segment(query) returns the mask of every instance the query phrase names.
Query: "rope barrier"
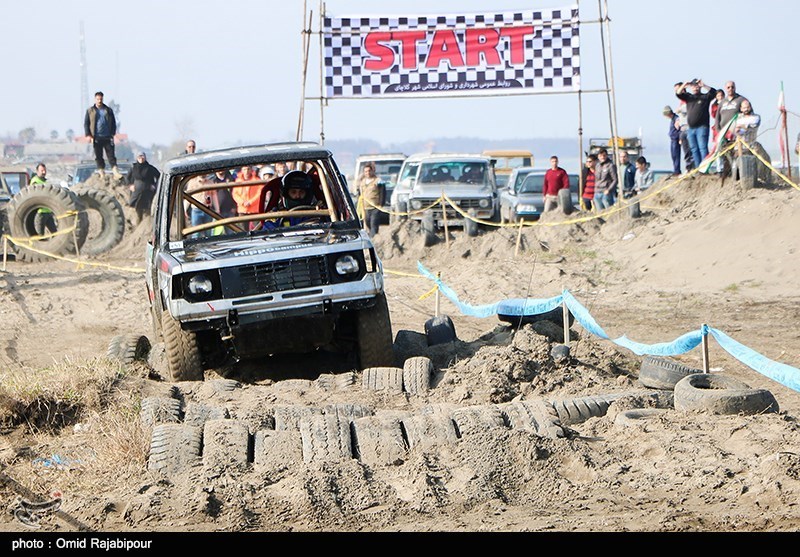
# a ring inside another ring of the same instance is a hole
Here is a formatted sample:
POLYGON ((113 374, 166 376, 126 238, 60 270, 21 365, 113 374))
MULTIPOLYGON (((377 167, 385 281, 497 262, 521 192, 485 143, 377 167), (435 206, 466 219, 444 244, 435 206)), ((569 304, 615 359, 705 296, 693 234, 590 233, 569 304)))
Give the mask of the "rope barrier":
POLYGON ((92 262, 83 260, 79 260, 66 257, 35 248, 31 245, 25 245, 25 241, 19 243, 18 239, 5 235, 3 236, 15 245, 24 249, 59 260, 77 264, 78 269, 87 266, 105 268, 109 270, 116 270, 128 272, 142 273, 146 271, 143 269, 128 267, 121 267, 103 263, 92 262))
POLYGON ((639 355, 649 355, 672 356, 686 353, 700 345, 710 332, 724 350, 743 364, 773 380, 800 393, 800 369, 772 360, 745 346, 715 328, 704 325, 698 330, 687 333, 668 343, 646 344, 635 342, 624 335, 616 339, 611 339, 585 307, 565 288, 561 295, 546 299, 510 299, 490 304, 475 306, 461 301, 453 289, 418 262, 418 268, 422 276, 436 283, 435 289, 440 290, 465 315, 482 318, 498 315, 526 316, 542 314, 553 310, 560 305, 566 305, 578 323, 590 333, 603 339, 611 341, 639 355))

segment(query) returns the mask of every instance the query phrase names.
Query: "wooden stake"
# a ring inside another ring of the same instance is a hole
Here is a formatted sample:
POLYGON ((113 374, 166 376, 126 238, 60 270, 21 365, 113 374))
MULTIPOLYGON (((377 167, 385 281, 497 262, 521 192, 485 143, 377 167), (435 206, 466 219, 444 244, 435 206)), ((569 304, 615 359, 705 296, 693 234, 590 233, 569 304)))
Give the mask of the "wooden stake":
POLYGON ((3 235, 3 265, 2 269, 5 273, 6 269, 7 258, 8 248, 8 240, 7 236, 3 235))
POLYGON ((518 255, 521 243, 521 238, 523 226, 523 219, 520 218, 520 222, 518 230, 518 234, 516 244, 515 253, 514 257, 516 258, 518 255))
MULTIPOLYGON (((703 373, 709 373, 709 363, 708 340, 708 336, 706 332, 702 336, 702 341, 703 363, 703 373)), ((702 330, 705 331, 706 329, 705 323, 702 327, 702 330)))
MULTIPOLYGON (((569 345, 570 339, 569 314, 569 310, 566 301, 562 300, 563 331, 564 333, 564 345, 569 345)), ((564 290, 562 287, 562 294, 564 290)))

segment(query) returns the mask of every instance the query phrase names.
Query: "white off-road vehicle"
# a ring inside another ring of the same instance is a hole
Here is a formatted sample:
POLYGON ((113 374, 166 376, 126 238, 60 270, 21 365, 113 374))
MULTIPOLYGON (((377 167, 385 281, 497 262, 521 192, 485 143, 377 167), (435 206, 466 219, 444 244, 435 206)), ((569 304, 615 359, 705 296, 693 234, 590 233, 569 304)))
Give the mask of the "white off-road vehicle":
POLYGON ((392 334, 381 263, 346 190, 346 182, 329 151, 318 144, 304 142, 230 148, 177 157, 165 163, 154 202, 154 231, 148 244, 146 281, 155 332, 163 339, 171 381, 202 380, 205 371, 242 358, 258 358, 280 353, 299 353, 322 349, 349 353, 361 368, 393 365, 392 334), (280 203, 282 178, 258 179, 259 173, 242 182, 243 170, 281 162, 308 176, 313 192, 305 206, 280 203), (254 199, 247 214, 230 210, 231 198, 241 195, 254 199))

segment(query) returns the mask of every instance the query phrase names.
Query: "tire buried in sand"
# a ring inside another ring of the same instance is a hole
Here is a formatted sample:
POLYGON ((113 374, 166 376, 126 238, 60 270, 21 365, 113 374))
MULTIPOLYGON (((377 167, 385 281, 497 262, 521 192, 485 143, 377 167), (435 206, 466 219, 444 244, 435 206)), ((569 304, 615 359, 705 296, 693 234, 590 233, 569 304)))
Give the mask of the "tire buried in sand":
POLYGON ((779 411, 778 403, 770 391, 763 389, 753 389, 743 382, 724 375, 699 373, 690 375, 682 379, 675 385, 674 400, 675 409, 682 412, 697 411, 720 415, 731 415, 740 414, 749 415, 765 413, 775 413, 779 411))

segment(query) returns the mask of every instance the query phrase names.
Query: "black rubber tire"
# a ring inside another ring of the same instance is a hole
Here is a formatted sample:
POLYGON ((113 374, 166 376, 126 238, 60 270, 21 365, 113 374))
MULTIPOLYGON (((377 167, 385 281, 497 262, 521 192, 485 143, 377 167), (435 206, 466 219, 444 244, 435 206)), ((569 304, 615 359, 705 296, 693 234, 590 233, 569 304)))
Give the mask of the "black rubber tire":
MULTIPOLYGON (((116 358, 120 360, 124 365, 128 365, 138 361, 147 361, 151 348, 151 343, 147 336, 136 334, 121 335, 117 347, 116 358)), ((113 339, 109 349, 109 357, 113 356, 110 352, 115 340, 113 339)))
POLYGON ((432 211, 426 211, 421 218, 421 224, 423 239, 423 247, 429 247, 435 245, 438 241, 433 213, 432 211))
POLYGON ((200 464, 200 458, 202 443, 202 428, 181 424, 158 424, 153 429, 148 460, 148 469, 153 471, 172 472, 180 472, 187 468, 200 464))
POLYGON ((187 403, 183 421, 184 424, 200 427, 203 427, 206 421, 226 419, 231 418, 228 409, 224 407, 214 406, 193 402, 187 403))
MULTIPOLYGON (((13 197, 7 206, 8 224, 11 237, 22 239, 37 236, 36 221, 39 208, 48 208, 57 216, 73 212, 77 214, 57 220, 57 227, 62 230, 76 225, 75 238, 70 234, 61 234, 45 240, 41 240, 34 243, 35 248, 57 255, 63 255, 70 252, 74 252, 76 239, 80 250, 88 232, 88 219, 77 196, 67 189, 47 184, 39 184, 25 187, 13 197)), ((23 247, 14 246, 19 261, 38 262, 49 260, 49 256, 28 250, 23 247)))
POLYGON ((465 218, 464 223, 464 227, 466 234, 470 237, 474 237, 478 236, 479 232, 479 223, 472 219, 477 218, 476 213, 474 209, 470 209, 468 212, 470 218, 465 218))
POLYGON ((749 415, 767 413, 775 413, 779 411, 779 406, 772 393, 765 389, 753 389, 744 383, 733 378, 716 374, 699 373, 688 376, 682 379, 675 385, 674 396, 675 409, 682 412, 697 411, 720 415, 749 415))
POLYGON ((558 204, 561 210, 564 215, 571 215, 574 211, 574 205, 573 205, 571 193, 569 188, 564 188, 558 191, 558 204))
POLYGON ((424 354, 428 347, 426 334, 408 330, 399 330, 396 334, 394 342, 395 365, 399 367, 403 366, 406 359, 424 354))
POLYGON ((381 293, 376 296, 376 302, 373 307, 360 310, 357 315, 358 360, 361 368, 392 366, 394 360, 393 341, 390 314, 385 293, 381 293))
POLYGON ((565 437, 565 433, 555 408, 548 402, 538 399, 528 401, 519 401, 497 405, 504 417, 504 421, 510 428, 531 431, 542 437, 553 438, 565 437))
POLYGON ((338 403, 326 406, 322 409, 324 414, 337 416, 346 419, 347 421, 351 421, 355 419, 374 415, 374 410, 370 407, 361 404, 353 403, 338 403))
POLYGON ((180 401, 174 398, 158 396, 142 398, 140 409, 140 420, 146 426, 152 426, 163 423, 179 423, 181 420, 180 401))
POLYGON ((458 408, 452 412, 452 418, 456 428, 457 437, 462 438, 466 435, 472 435, 484 432, 489 430, 507 427, 501 411, 496 405, 481 405, 458 408))
POLYGON ((742 154, 737 160, 736 164, 740 183, 743 189, 752 189, 756 184, 758 170, 756 165, 760 164, 754 155, 748 154, 742 154))
POLYGON ((434 370, 432 361, 428 357, 421 356, 409 358, 404 362, 402 373, 402 382, 403 390, 410 395, 421 395, 426 393, 430 390, 431 380, 434 370))
POLYGON ((321 389, 325 391, 329 391, 344 390, 349 388, 356 384, 356 374, 350 370, 349 372, 330 374, 322 374, 315 380, 315 384, 321 389))
POLYGON ((203 428, 203 441, 202 458, 204 466, 208 468, 228 470, 232 468, 242 468, 247 466, 248 462, 249 434, 248 427, 243 421, 230 419, 212 419, 205 422, 203 428))
POLYGON ((591 418, 605 416, 611 403, 613 398, 605 398, 601 396, 590 396, 584 397, 551 401, 556 411, 562 425, 569 425, 581 423, 591 418))
POLYGON ((174 320, 168 312, 164 311, 161 318, 162 332, 168 364, 169 381, 202 381, 204 377, 204 371, 195 332, 182 330, 178 321, 174 320))
POLYGON ((353 458, 352 441, 349 421, 343 417, 331 414, 323 414, 302 419, 299 423, 302 446, 303 461, 307 463, 340 462, 353 458))
POLYGON ((322 409, 316 407, 308 406, 290 405, 292 406, 278 406, 274 408, 275 431, 299 431, 299 425, 301 420, 308 417, 323 414, 322 409))
POLYGON ((673 390, 677 382, 689 375, 700 373, 703 371, 686 366, 670 358, 657 356, 645 356, 641 364, 639 375, 639 382, 646 387, 661 390, 673 390))
POLYGON ((403 369, 392 367, 371 367, 363 369, 362 376, 362 385, 365 390, 386 391, 393 393, 403 393, 403 369))
POLYGON ((80 188, 74 191, 85 207, 89 225, 88 235, 81 249, 81 254, 88 256, 95 256, 109 251, 120 243, 124 235, 125 229, 125 217, 123 207, 114 195, 104 190, 80 188), (94 219, 89 213, 95 212, 99 218, 99 230, 95 234, 93 228, 94 219))
POLYGON ((617 414, 614 420, 615 426, 624 427, 639 426, 642 422, 657 418, 670 411, 668 409, 652 408, 643 408, 641 409, 633 409, 624 411, 617 414))
POLYGON ((427 320, 424 325, 427 342, 428 346, 433 346, 448 343, 457 340, 457 337, 454 324, 451 318, 445 314, 437 317, 433 317, 427 320))
POLYGON ((628 213, 631 218, 641 218, 641 211, 639 201, 635 202, 630 204, 628 208, 628 213))
POLYGON ((398 222, 405 222, 408 218, 408 204, 405 202, 399 202, 397 208, 396 213, 407 213, 405 214, 399 215, 398 214, 396 218, 398 222))
POLYGON ((399 418, 390 416, 371 416, 354 419, 351 426, 352 434, 352 441, 355 457, 364 464, 382 466, 403 464, 408 448, 404 438, 399 418))
POLYGON ((436 413, 437 414, 418 414, 402 419, 401 422, 411 450, 417 449, 424 450, 448 444, 455 444, 458 440, 453 421, 449 415, 436 413))

